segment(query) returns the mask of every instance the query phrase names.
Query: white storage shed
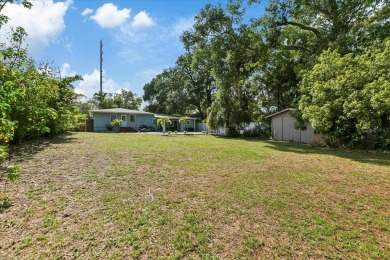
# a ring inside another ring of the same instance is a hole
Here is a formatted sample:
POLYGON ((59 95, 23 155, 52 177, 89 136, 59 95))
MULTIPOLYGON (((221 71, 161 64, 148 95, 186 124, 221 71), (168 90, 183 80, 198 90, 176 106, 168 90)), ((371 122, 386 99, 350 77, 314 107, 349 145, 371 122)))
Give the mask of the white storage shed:
POLYGON ((283 110, 265 117, 271 119, 271 132, 274 140, 283 141, 289 141, 307 143, 312 143, 314 135, 314 130, 310 123, 306 123, 306 130, 295 129, 294 125, 296 120, 290 113, 295 109, 290 108, 283 110))

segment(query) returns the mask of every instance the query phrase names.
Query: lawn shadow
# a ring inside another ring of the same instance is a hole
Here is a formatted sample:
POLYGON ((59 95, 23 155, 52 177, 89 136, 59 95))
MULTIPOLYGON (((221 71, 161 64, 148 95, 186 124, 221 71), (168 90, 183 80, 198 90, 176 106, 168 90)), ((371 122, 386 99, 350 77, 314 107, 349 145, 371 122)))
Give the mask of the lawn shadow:
POLYGON ((302 154, 316 154, 331 155, 352 160, 358 162, 390 167, 390 154, 388 151, 358 150, 351 150, 340 148, 323 148, 314 146, 309 144, 282 142, 281 141, 263 140, 266 144, 267 143, 265 147, 273 149, 280 151, 287 152, 302 154))
POLYGON ((264 142, 269 140, 268 138, 260 137, 228 137, 225 135, 212 135, 215 137, 219 139, 234 140, 242 140, 252 142, 264 142))
POLYGON ((9 150, 9 161, 20 162, 27 160, 32 159, 33 155, 46 149, 52 145, 57 144, 70 143, 76 140, 72 133, 63 134, 57 135, 53 137, 33 139, 34 140, 28 140, 14 144, 10 145, 9 150))

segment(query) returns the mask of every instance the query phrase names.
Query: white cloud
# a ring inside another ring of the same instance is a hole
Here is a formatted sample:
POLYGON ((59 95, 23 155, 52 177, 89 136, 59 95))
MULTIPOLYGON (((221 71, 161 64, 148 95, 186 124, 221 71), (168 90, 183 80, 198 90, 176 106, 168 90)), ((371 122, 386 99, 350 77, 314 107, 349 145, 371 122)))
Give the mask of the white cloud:
POLYGON ((172 36, 180 36, 183 32, 192 28, 195 23, 195 21, 194 17, 191 17, 187 18, 180 18, 177 22, 173 27, 172 33, 172 36))
POLYGON ((76 74, 76 72, 74 71, 70 71, 70 66, 71 68, 70 64, 66 63, 65 63, 61 65, 60 74, 63 79, 64 78, 70 76, 75 76, 76 74))
POLYGON ((84 9, 84 11, 80 14, 83 16, 85 16, 89 14, 93 13, 93 9, 88 8, 84 9))
POLYGON ((68 43, 63 46, 69 51, 67 52, 72 53, 73 52, 72 49, 73 48, 72 44, 68 43))
POLYGON ((102 6, 98 8, 95 14, 96 15, 91 16, 91 20, 92 19, 98 23, 102 28, 114 28, 119 26, 123 24, 130 18, 130 14, 131 10, 126 8, 119 10, 117 6, 116 6, 111 3, 107 3, 102 6))
POLYGON ((119 31, 115 35, 116 40, 126 45, 128 41, 135 43, 143 42, 149 38, 151 34, 158 34, 160 28, 157 28, 157 30, 147 31, 143 30, 143 28, 148 27, 155 27, 156 30, 156 24, 153 18, 149 14, 144 11, 141 11, 133 18, 131 23, 126 23, 125 25, 121 26, 119 31))
POLYGON ((142 11, 135 15, 131 24, 132 27, 151 27, 155 25, 155 23, 153 19, 149 16, 149 14, 144 11, 142 11))
MULTIPOLYGON (((85 95, 88 99, 92 98, 94 94, 100 91, 100 73, 97 69, 93 69, 95 70, 90 74, 86 74, 82 76, 83 80, 84 81, 80 81, 78 87, 74 88, 76 93, 85 95)), ((110 93, 120 93, 121 89, 131 90, 131 83, 127 82, 120 84, 110 78, 106 79, 104 77, 104 70, 103 73, 103 92, 110 93)), ((65 70, 70 68, 66 66, 70 64, 65 64, 65 70)))
POLYGON ((72 4, 73 0, 68 0, 64 2, 55 2, 52 0, 48 0, 44 1, 33 1, 33 7, 30 9, 25 8, 20 4, 12 4, 8 3, 2 11, 2 13, 10 18, 9 22, 2 29, 2 34, 4 31, 9 31, 10 27, 22 26, 28 34, 26 38, 26 43, 30 45, 30 49, 34 50, 39 48, 42 46, 47 46, 51 41, 56 41, 65 28, 64 17, 68 9, 72 4))

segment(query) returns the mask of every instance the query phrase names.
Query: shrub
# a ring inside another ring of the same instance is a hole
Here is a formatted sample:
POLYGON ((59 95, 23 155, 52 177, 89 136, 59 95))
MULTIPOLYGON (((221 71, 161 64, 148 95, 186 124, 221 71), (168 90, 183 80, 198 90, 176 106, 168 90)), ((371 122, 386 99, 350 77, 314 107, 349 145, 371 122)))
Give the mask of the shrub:
POLYGON ((112 124, 106 124, 106 128, 108 131, 112 131, 114 127, 112 124))
POLYGON ((7 193, 7 182, 13 182, 19 178, 20 178, 20 174, 23 168, 19 165, 10 165, 6 167, 2 165, 6 159, 8 155, 7 147, 5 146, 0 146, 0 183, 4 181, 4 185, 3 194, 0 194, 0 208, 2 208, 9 204, 7 193))
POLYGON ((261 126, 262 125, 258 124, 252 129, 246 130, 243 132, 243 136, 246 137, 253 137, 268 138, 270 136, 269 129, 261 126))
POLYGON ((385 131, 378 134, 378 138, 376 143, 375 146, 376 149, 385 150, 386 150, 390 151, 390 130, 386 131, 385 131))
POLYGON ((232 126, 228 128, 227 131, 226 136, 229 137, 237 137, 241 136, 240 132, 238 131, 236 127, 232 126))

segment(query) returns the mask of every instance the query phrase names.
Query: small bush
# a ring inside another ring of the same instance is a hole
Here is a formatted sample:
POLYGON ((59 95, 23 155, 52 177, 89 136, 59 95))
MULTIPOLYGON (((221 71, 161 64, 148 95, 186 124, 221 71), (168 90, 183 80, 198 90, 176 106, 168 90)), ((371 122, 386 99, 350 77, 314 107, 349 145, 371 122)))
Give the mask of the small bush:
POLYGON ((376 143, 375 146, 376 149, 385 150, 386 150, 390 151, 390 131, 385 131, 378 134, 378 138, 376 143))
POLYGON ((268 129, 262 128, 261 125, 257 125, 252 129, 246 130, 243 132, 243 136, 246 137, 253 137, 268 138, 270 135, 268 129))
POLYGON ((106 127, 107 131, 112 131, 114 127, 112 124, 106 124, 106 127))
POLYGON ((227 130, 226 136, 229 137, 237 137, 241 136, 240 132, 235 128, 237 127, 229 127, 227 130))

